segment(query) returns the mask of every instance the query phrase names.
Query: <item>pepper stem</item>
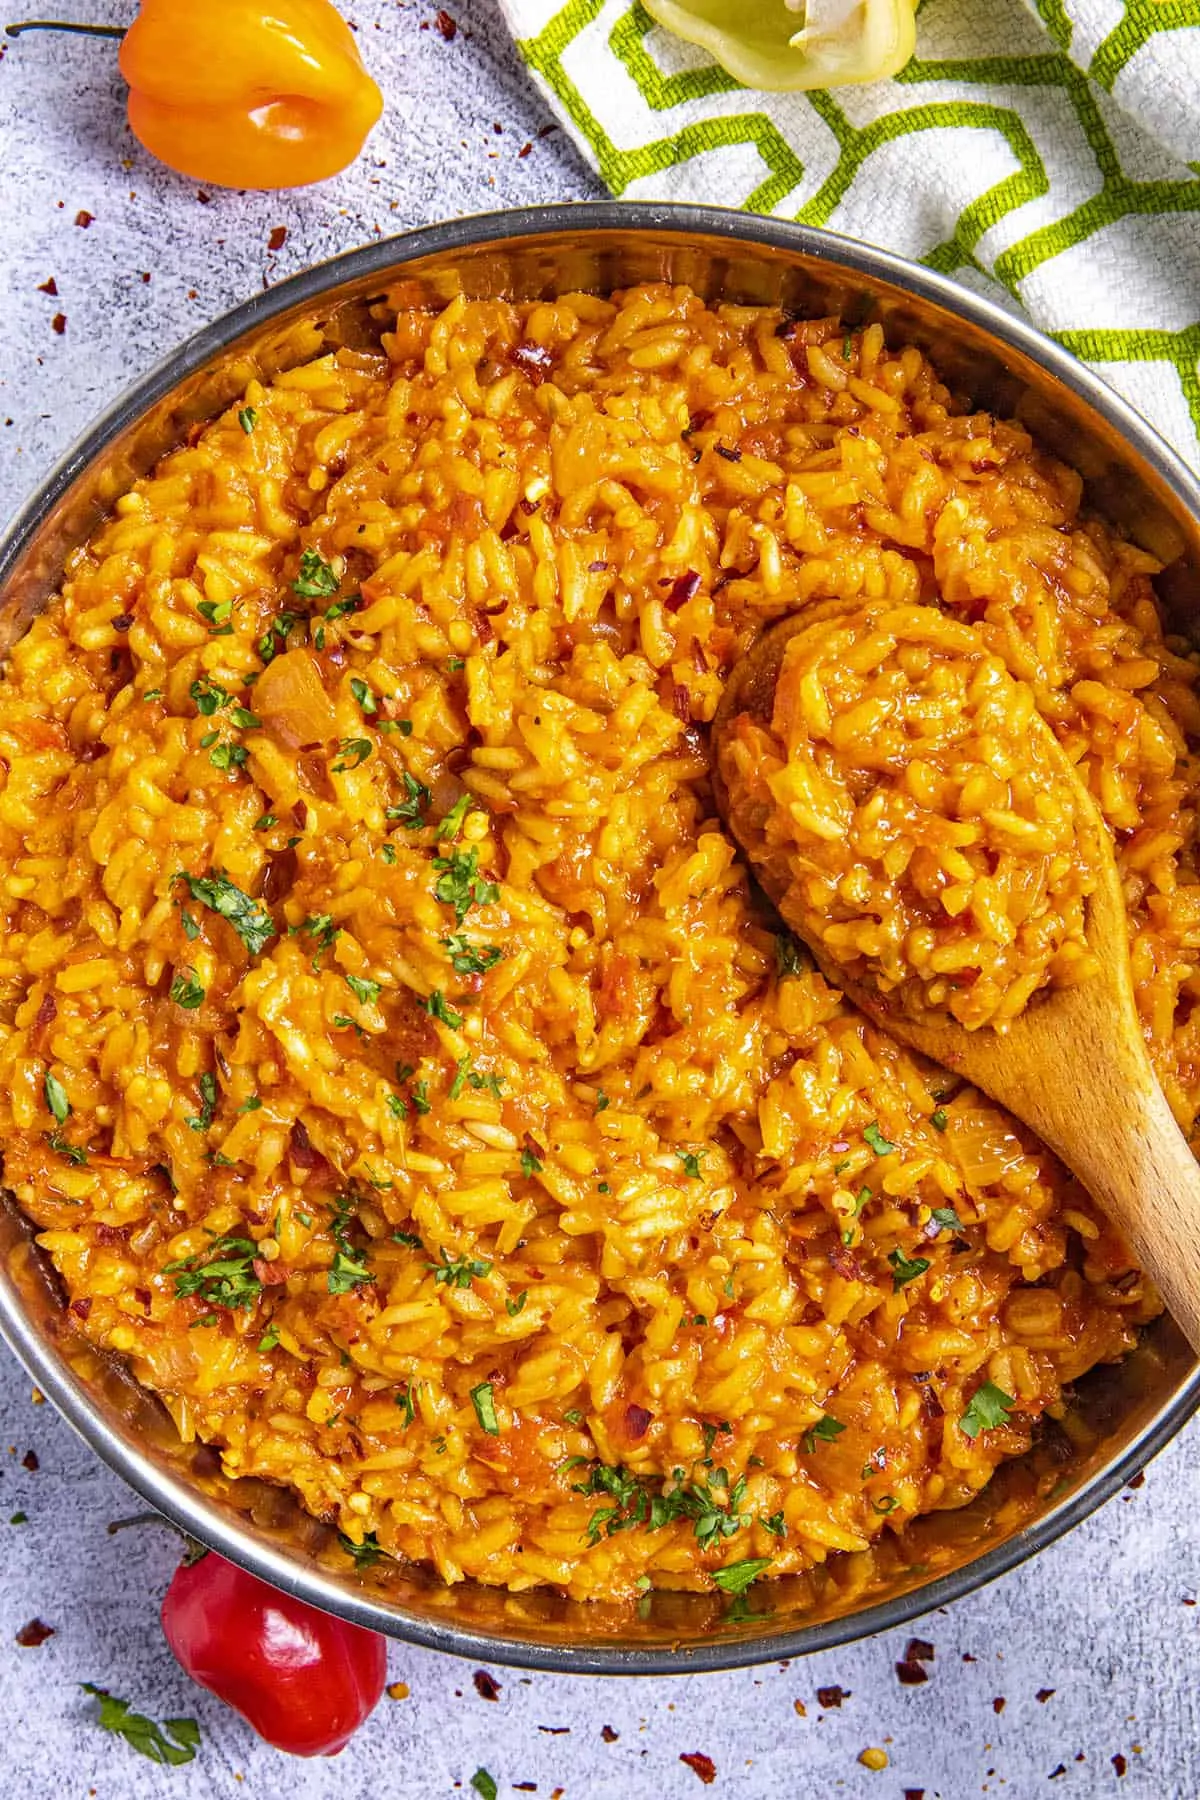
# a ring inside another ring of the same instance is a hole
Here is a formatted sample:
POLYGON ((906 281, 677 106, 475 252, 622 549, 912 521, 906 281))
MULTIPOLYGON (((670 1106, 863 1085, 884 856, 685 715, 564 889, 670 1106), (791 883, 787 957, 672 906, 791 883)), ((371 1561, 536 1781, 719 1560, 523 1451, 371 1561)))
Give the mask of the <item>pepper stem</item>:
POLYGON ((107 38, 120 39, 127 34, 124 27, 51 20, 31 20, 7 25, 5 29, 5 35, 14 39, 29 31, 54 31, 107 38))
POLYGON ((179 1527, 159 1513, 148 1511, 116 1521, 109 1522, 106 1531, 111 1535, 128 1528, 149 1525, 163 1526, 178 1536, 184 1547, 182 1559, 184 1566, 190 1566, 208 1554, 207 1548, 193 1539, 179 1527))

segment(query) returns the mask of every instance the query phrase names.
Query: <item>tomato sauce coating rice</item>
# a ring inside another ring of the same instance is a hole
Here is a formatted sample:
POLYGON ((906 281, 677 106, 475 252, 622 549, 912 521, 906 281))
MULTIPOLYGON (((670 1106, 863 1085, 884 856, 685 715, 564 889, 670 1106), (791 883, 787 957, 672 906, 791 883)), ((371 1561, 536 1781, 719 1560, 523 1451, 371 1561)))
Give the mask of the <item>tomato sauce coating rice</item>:
POLYGON ((527 305, 459 297, 441 309, 400 308, 375 353, 341 349, 262 383, 134 486, 67 567, 61 591, 13 650, 0 691, 0 1130, 5 1176, 66 1286, 71 1325, 161 1395, 184 1437, 217 1446, 226 1470, 287 1485, 349 1541, 460 1579, 620 1600, 646 1587, 725 1588, 858 1555, 920 1513, 963 1505, 1065 1405, 1064 1388, 1097 1362, 1121 1357, 1160 1304, 1117 1235, 1044 1147, 978 1093, 906 1052, 841 1001, 757 893, 713 807, 708 728, 730 669, 768 621, 824 603, 926 608, 966 625, 1051 724, 1112 829, 1126 889, 1137 1000, 1160 1078, 1185 1131, 1200 1099, 1194 656, 1161 622, 1150 558, 1080 513, 1081 481, 1014 424, 959 410, 920 351, 832 319, 799 321, 661 286, 527 305))

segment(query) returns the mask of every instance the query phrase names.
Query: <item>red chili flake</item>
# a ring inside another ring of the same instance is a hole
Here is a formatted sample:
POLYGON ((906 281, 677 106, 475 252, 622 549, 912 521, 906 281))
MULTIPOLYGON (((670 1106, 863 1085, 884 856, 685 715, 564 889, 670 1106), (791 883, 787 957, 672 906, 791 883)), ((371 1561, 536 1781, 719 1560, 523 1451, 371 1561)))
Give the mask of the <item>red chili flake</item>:
POLYGON ((290 1279, 291 1268, 277 1261, 269 1262, 261 1258, 254 1258, 252 1262, 253 1271, 260 1284, 265 1287, 284 1285, 290 1279))
POLYGON ((992 1702, 993 1711, 998 1715, 1004 1711, 1006 1704, 1006 1699, 1003 1697, 995 1697, 992 1702))
POLYGON ((102 1222, 95 1225, 95 1238, 97 1243, 107 1246, 123 1245, 126 1241, 131 1227, 116 1227, 102 1222))
POLYGON ((38 1472, 40 1465, 38 1457, 36 1453, 33 1449, 29 1449, 22 1458, 22 1466, 29 1472, 38 1472))
POLYGON ((1144 1485, 1146 1478, 1144 1470, 1139 1472, 1125 1485, 1129 1491, 1135 1491, 1144 1485))
POLYGON ((515 1791, 520 1791, 537 1793, 537 1783, 531 1782, 513 1782, 511 1785, 515 1791))
POLYGON ((895 1670, 899 1680, 902 1685, 912 1686, 921 1685, 927 1682, 929 1677, 927 1672, 920 1662, 906 1659, 895 1663, 895 1670))
POLYGON ((570 1733, 570 1727, 550 1727, 542 1725, 538 1725, 537 1729, 542 1733, 548 1735, 566 1735, 570 1733))
POLYGON ((553 366, 553 356, 549 349, 544 346, 523 341, 510 351, 510 360, 525 372, 533 385, 539 386, 553 366))
POLYGON ((69 1310, 82 1321, 86 1321, 90 1314, 93 1303, 91 1295, 72 1300, 69 1310))
POLYGON ((927 1640, 913 1638, 909 1640, 904 1655, 904 1661, 930 1661, 935 1660, 935 1649, 933 1644, 927 1640))
POLYGON ((1056 1690, 1047 1688, 1038 1690, 1035 1697, 1039 1703, 1045 1704, 1049 1698, 1055 1694, 1056 1690))
POLYGON ((496 1678, 486 1671, 478 1669, 473 1676, 473 1683, 476 1690, 481 1699, 491 1702, 498 1701, 501 1690, 501 1685, 496 1678))
POLYGON ((519 503, 522 510, 530 517, 538 511, 538 502, 532 501, 523 496, 519 503))
POLYGON ((447 42, 453 41, 457 34, 458 28, 456 21, 445 9, 439 9, 434 22, 437 30, 443 39, 447 42))
POLYGON ((64 335, 67 325, 67 318, 64 313, 58 312, 52 319, 52 329, 58 335, 64 335))
POLYGON ((1194 1596, 1182 1596, 1182 1602, 1185 1606, 1194 1607, 1197 1605, 1197 1598, 1194 1596))
POLYGON ((129 632, 134 622, 133 615, 122 613, 114 618, 111 622, 114 630, 120 633, 129 632))
POLYGON ((588 572, 597 573, 606 571, 610 566, 609 562, 602 560, 595 560, 588 564, 588 572))
POLYGON ((962 1653, 961 1660, 965 1663, 974 1663, 978 1660, 975 1656, 969 1653, 962 1653))
POLYGON ((1127 1772, 1127 1760, 1123 1754, 1119 1752, 1112 1756, 1111 1761, 1116 1774, 1119 1778, 1123 1778, 1127 1772))
POLYGON ((22 1648, 38 1647, 55 1633, 55 1628, 48 1626, 39 1617, 31 1620, 15 1633, 15 1641, 22 1648))
POLYGON ((503 135, 503 124, 494 120, 492 128, 494 133, 498 135, 503 135))
POLYGON ((152 1304, 152 1295, 149 1289, 142 1287, 133 1288, 133 1296, 144 1311, 149 1312, 152 1304))
POLYGON ((140 277, 143 284, 149 284, 152 279, 152 273, 148 271, 142 271, 140 277))
POLYGON ((57 1007, 56 998, 53 992, 47 991, 43 996, 39 1004, 32 1028, 32 1033, 35 1037, 46 1030, 54 1021, 57 1016, 57 1007))
POLYGON ((531 141, 527 141, 518 152, 518 159, 523 159, 530 156, 533 146, 531 141))
POLYGON ((477 608, 472 610, 477 639, 481 648, 485 648, 494 641, 496 634, 494 629, 486 612, 482 608, 477 608))
POLYGON ((197 190, 196 198, 199 203, 204 204, 210 204, 211 200, 210 194, 203 190, 197 190))
POLYGON ((852 1697, 852 1691, 843 1689, 840 1685, 832 1685, 816 1689, 816 1697, 820 1706, 824 1709, 840 1708, 844 1700, 852 1697))
POLYGON ((302 1121, 298 1120, 292 1126, 290 1137, 292 1159, 298 1167, 308 1170, 316 1168, 321 1160, 320 1153, 313 1148, 309 1135, 302 1121))
POLYGON ((701 584, 699 572, 689 569, 678 577, 671 583, 670 590, 663 603, 666 610, 671 613, 677 612, 695 596, 701 584))
POLYGON ((925 1788, 906 1788, 903 1792, 903 1800, 925 1800, 925 1788))
POLYGON ((540 127, 536 135, 538 139, 543 139, 558 130, 559 128, 556 122, 550 122, 540 127))
POLYGON ((282 249, 287 240, 289 230, 284 226, 280 225, 273 228, 269 235, 267 245, 269 252, 275 253, 282 249))
POLYGON ((38 291, 42 292, 53 297, 57 297, 59 291, 54 277, 50 277, 43 283, 38 285, 38 291))
POLYGON ((603 1741, 610 1744, 619 1740, 619 1733, 609 1725, 605 1724, 601 1729, 601 1736, 603 1741))
POLYGON ((711 1757, 703 1753, 681 1753, 679 1760, 691 1768, 703 1784, 710 1785, 714 1783, 716 1778, 716 1767, 711 1757))
POLYGON ((530 1133, 526 1132, 523 1137, 522 1148, 527 1151, 538 1160, 542 1162, 546 1160, 547 1152, 530 1133))
POLYGON ((718 444, 715 448, 717 454, 730 463, 737 463, 741 461, 742 455, 740 448, 726 446, 718 444))
POLYGON ((687 687, 680 683, 673 683, 671 695, 672 710, 682 723, 687 724, 691 723, 691 700, 690 693, 687 687))
POLYGON ((95 216, 85 209, 81 209, 76 215, 74 222, 77 227, 85 229, 89 228, 95 216))
POLYGON ((1055 1769, 1051 1771, 1047 1779, 1051 1780, 1065 1776, 1067 1772, 1065 1765, 1060 1763, 1055 1769))
POLYGON ((627 1434, 631 1440, 637 1440, 643 1437, 653 1420, 652 1412, 637 1404, 631 1403, 625 1409, 625 1425, 627 1434))

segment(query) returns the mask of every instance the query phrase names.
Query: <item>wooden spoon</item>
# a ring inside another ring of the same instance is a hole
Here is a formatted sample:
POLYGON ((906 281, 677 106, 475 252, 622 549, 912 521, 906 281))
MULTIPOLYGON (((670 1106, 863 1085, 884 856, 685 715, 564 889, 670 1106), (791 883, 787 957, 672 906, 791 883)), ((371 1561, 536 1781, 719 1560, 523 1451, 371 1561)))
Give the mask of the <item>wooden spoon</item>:
MULTIPOLYGON (((894 1037, 970 1081, 1032 1129, 1069 1167, 1127 1239, 1194 1350, 1200 1355, 1200 1169, 1170 1110, 1150 1063, 1134 998, 1129 955, 1127 915, 1109 833, 1070 760, 1040 716, 1034 718, 1050 752, 1077 795, 1097 885, 1087 901, 1086 941, 1101 963, 1100 974, 1075 986, 1043 991, 1003 1034, 985 1026, 969 1031, 947 1012, 910 1019, 895 1000, 849 975, 806 935, 798 918, 787 921, 808 943, 818 966, 831 984, 894 1037)), ((734 763, 722 754, 733 720, 743 713, 769 726, 783 651, 790 637, 813 622, 812 611, 768 628, 735 667, 713 723, 713 780, 719 810, 772 900, 781 901, 780 883, 739 834, 725 772, 734 763)))

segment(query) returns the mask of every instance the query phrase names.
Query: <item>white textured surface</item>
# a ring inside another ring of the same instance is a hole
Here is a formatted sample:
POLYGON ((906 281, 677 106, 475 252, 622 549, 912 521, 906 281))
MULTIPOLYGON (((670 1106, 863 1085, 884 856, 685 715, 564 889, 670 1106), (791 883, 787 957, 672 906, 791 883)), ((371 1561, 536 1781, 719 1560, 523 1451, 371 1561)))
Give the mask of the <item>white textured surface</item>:
MULTIPOLYGON (((502 1688, 495 1704, 477 1696, 472 1665, 395 1645, 391 1677, 409 1682, 411 1697, 383 1705, 337 1763, 289 1764, 181 1675, 160 1637, 156 1610, 175 1557, 166 1531, 107 1536, 104 1524, 138 1507, 48 1409, 31 1404, 28 1379, 0 1352, 0 1769, 5 1795, 140 1800, 243 1794, 258 1800, 450 1800, 483 1764, 509 1800, 515 1783, 536 1783, 537 1800, 690 1800, 705 1790, 680 1754, 703 1751, 717 1766, 712 1792, 762 1800, 901 1800, 906 1789, 924 1789, 926 1800, 1063 1794, 1192 1800, 1200 1793, 1200 1738, 1195 1678, 1200 1572, 1200 1431, 1193 1427, 1152 1466, 1147 1481, 1014 1576, 914 1628, 937 1648, 925 1687, 902 1688, 894 1673, 909 1631, 792 1664, 732 1675, 616 1683, 496 1670, 502 1688), (194 1713, 205 1735, 199 1760, 186 1769, 160 1771, 96 1728, 76 1683, 92 1679, 159 1717, 194 1713), (35 1616, 55 1629, 40 1649, 19 1649, 13 1634, 35 1616), (856 1759, 869 1744, 887 1749, 889 1769, 871 1774, 856 1759), (821 1708, 815 1691, 835 1684, 850 1692, 839 1709, 821 1708)), ((18 504, 77 433, 138 372, 229 305, 306 264, 410 224, 502 205, 585 197, 599 190, 559 134, 536 138, 548 119, 484 0, 450 4, 461 31, 449 45, 431 27, 433 9, 364 3, 349 10, 390 104, 368 154, 334 184, 285 196, 213 194, 209 200, 146 161, 127 135, 111 46, 30 36, 0 61, 1 233, 6 296, 0 370, 0 508, 18 504), (288 241, 271 255, 267 238, 281 224, 288 241), (58 299, 37 291, 54 276, 58 299)), ((78 11, 117 19, 130 10, 92 0, 78 11)))

